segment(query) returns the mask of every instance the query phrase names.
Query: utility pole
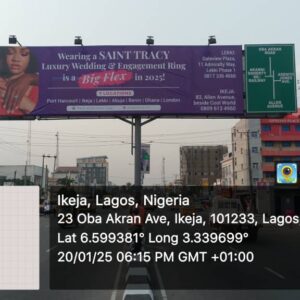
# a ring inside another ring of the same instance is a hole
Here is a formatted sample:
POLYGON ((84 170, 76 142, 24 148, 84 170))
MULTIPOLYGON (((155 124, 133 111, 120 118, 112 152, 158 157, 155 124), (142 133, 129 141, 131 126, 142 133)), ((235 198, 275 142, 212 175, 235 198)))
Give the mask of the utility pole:
POLYGON ((52 155, 47 155, 43 154, 42 157, 42 170, 41 179, 40 192, 42 197, 43 192, 43 188, 44 176, 44 164, 45 158, 52 158, 56 159, 56 156, 55 155, 51 156, 52 155))
POLYGON ((165 157, 163 157, 162 160, 162 185, 165 186, 166 186, 166 182, 165 171, 165 157))
POLYGON ((27 185, 27 170, 29 165, 31 165, 31 121, 28 121, 28 126, 27 143, 27 157, 25 165, 25 169, 24 173, 25 173, 23 184, 24 182, 24 185, 27 185))
POLYGON ((27 121, 29 122, 28 124, 28 128, 27 143, 27 165, 30 165, 31 163, 31 121, 27 121))
POLYGON ((56 153, 54 161, 54 165, 53 172, 54 173, 56 169, 59 165, 59 132, 57 132, 55 136, 56 136, 56 153))

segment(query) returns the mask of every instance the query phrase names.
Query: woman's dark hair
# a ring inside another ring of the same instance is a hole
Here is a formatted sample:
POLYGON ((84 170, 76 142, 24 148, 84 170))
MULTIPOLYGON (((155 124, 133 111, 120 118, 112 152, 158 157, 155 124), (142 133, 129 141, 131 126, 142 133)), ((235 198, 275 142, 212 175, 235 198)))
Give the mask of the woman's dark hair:
MULTIPOLYGON (((6 56, 10 47, 0 47, 0 76, 7 77, 8 77, 11 75, 6 62, 6 56)), ((37 60, 35 56, 30 49, 31 48, 28 48, 30 52, 30 58, 28 66, 26 70, 26 73, 36 73, 40 70, 38 70, 38 65, 37 60)))

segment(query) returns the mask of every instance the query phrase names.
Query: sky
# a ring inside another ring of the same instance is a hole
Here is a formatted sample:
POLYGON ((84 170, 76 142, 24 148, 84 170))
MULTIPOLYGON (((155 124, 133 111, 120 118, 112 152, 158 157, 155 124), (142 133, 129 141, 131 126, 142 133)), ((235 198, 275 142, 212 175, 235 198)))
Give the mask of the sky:
MULTIPOLYGON (((155 45, 207 45, 208 35, 215 35, 218 45, 233 45, 287 43, 295 44, 297 78, 300 79, 300 37, 298 33, 300 4, 300 0, 254 0, 250 1, 232 0, 190 0, 186 1, 172 0, 87 0, 83 1, 73 0, 53 0, 49 1, 33 0, 12 0, 1 3, 0 46, 7 46, 9 34, 15 34, 23 46, 73 46, 74 36, 81 35, 84 45, 144 45, 147 35, 154 35, 155 45)), ((107 155, 109 163, 109 180, 116 184, 123 184, 133 181, 133 158, 130 147, 131 126, 119 120, 71 120, 31 121, 32 144, 31 149, 31 164, 42 165, 42 154, 54 155, 56 151, 56 132, 59 132, 59 166, 76 166, 76 158, 90 156, 107 155)), ((145 184, 160 184, 162 180, 162 161, 164 156, 166 180, 171 181, 179 177, 179 146, 184 145, 210 145, 224 144, 230 146, 230 128, 239 120, 233 119, 172 119, 162 120, 158 119, 142 127, 142 142, 151 143, 151 173, 145 177, 145 184)), ((0 165, 9 164, 25 164, 27 157, 27 145, 28 121, 0 121, 0 165)), ((52 171, 53 159, 47 158, 46 163, 52 171)))

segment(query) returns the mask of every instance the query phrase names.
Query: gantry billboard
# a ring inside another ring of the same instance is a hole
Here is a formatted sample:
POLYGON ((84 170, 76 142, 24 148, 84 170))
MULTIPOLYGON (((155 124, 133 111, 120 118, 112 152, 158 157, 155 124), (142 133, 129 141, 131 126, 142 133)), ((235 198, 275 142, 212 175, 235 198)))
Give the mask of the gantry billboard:
POLYGON ((243 86, 242 53, 242 46, 73 46, 71 47, 0 47, 0 118, 11 118, 38 117, 42 118, 55 117, 105 117, 128 116, 158 116, 162 117, 179 116, 238 116, 244 113, 243 86))

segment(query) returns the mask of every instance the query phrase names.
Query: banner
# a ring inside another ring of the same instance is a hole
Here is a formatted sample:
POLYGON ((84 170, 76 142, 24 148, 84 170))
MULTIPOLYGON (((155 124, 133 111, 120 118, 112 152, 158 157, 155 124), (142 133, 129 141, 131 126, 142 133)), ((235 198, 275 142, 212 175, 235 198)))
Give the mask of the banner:
POLYGON ((24 116, 30 116, 43 118, 50 117, 104 117, 127 116, 192 116, 203 115, 230 116, 241 115, 244 109, 243 98, 242 52, 242 46, 74 46, 70 47, 0 47, 0 117, 20 118, 24 116))
POLYGON ((144 174, 149 174, 150 172, 150 144, 142 144, 141 147, 141 170, 143 173, 144 174))

